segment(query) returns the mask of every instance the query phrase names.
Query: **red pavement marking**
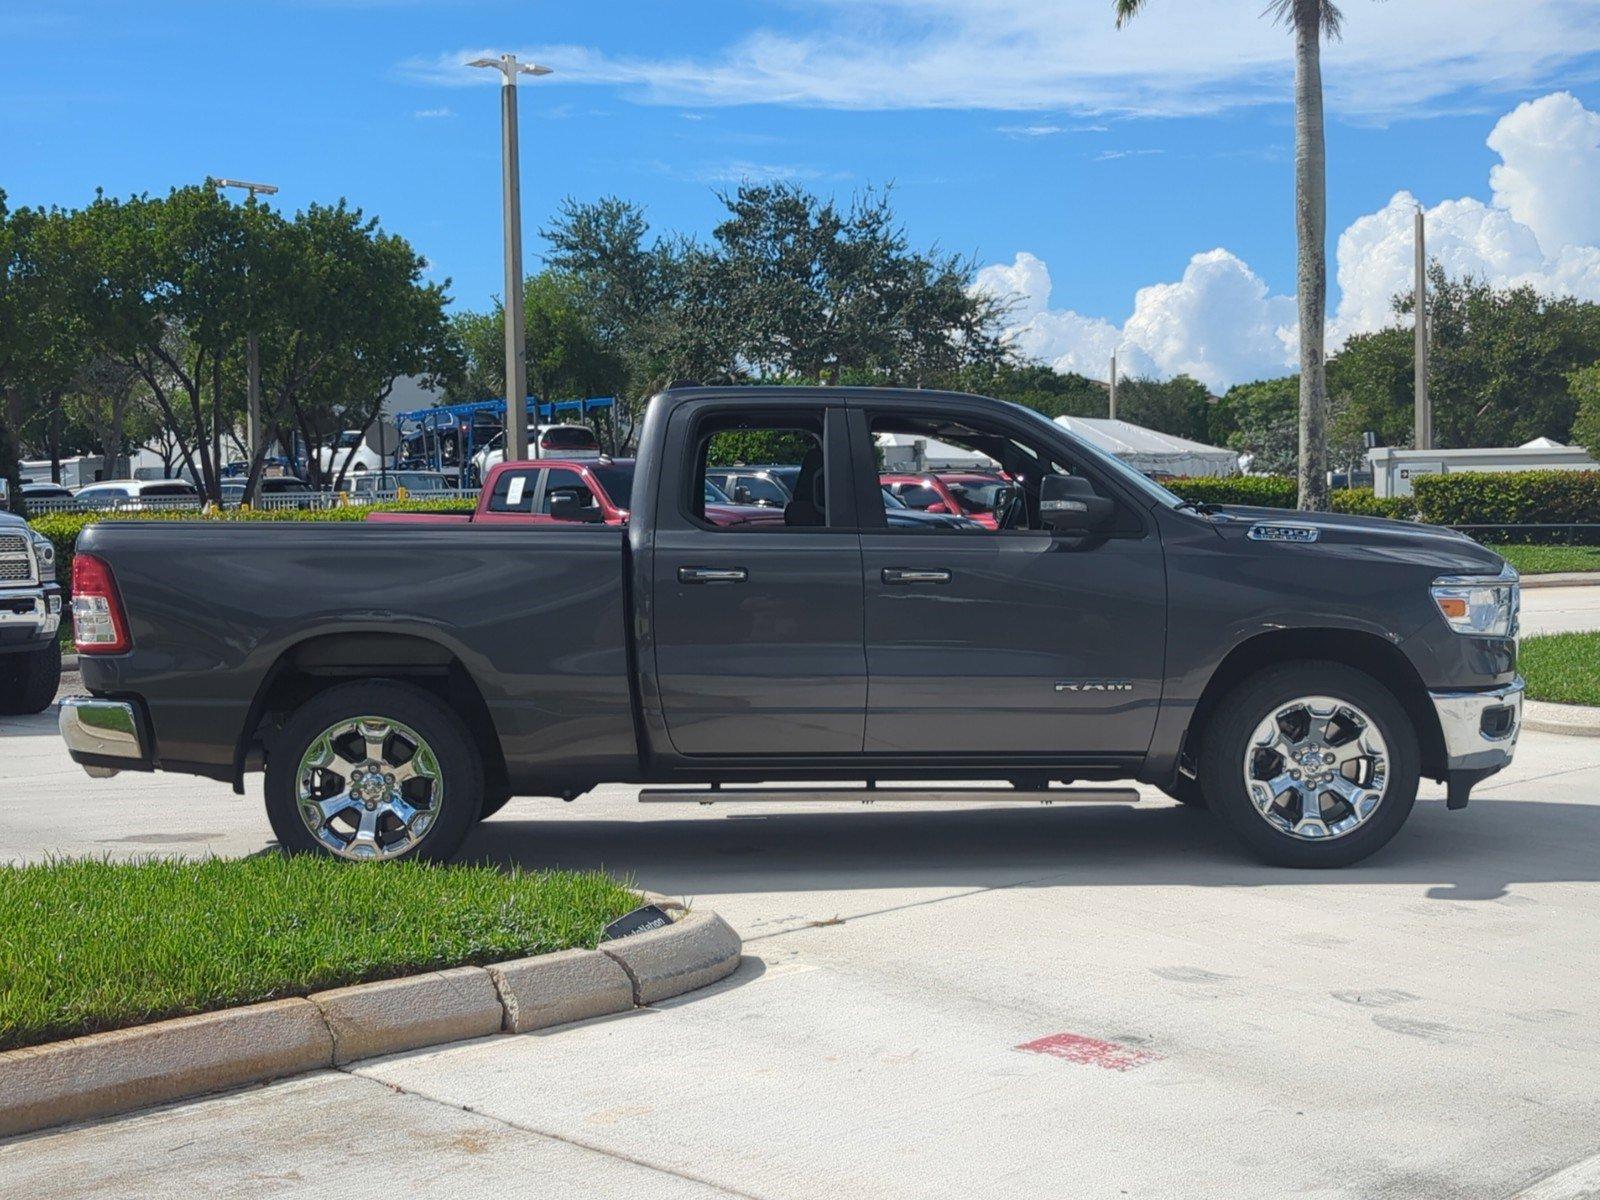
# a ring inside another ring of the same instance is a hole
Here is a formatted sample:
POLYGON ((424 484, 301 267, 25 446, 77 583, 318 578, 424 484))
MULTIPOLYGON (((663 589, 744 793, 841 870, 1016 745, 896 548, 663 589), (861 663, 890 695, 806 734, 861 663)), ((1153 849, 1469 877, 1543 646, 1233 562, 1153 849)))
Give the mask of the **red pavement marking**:
POLYGON ((1106 1069, 1124 1071, 1161 1059, 1159 1055, 1114 1042, 1105 1041, 1064 1031, 1016 1046, 1017 1050, 1061 1058, 1074 1063, 1097 1066, 1106 1069))

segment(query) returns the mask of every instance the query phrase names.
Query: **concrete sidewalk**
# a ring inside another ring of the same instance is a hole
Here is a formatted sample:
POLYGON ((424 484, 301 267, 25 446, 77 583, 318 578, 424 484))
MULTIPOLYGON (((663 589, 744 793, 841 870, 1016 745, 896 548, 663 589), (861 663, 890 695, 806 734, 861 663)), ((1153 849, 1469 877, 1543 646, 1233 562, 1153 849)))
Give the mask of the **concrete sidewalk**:
MULTIPOLYGON (((0 1195, 443 1197, 464 1195, 855 1197, 1416 1197, 1496 1200, 1600 1152, 1600 1033, 1591 1018, 1600 939, 1600 741, 1528 733, 1513 770, 1482 787, 1466 812, 1447 813, 1433 784, 1397 842, 1366 865, 1326 874, 1271 870, 1245 858, 1210 818, 1149 793, 1139 806, 650 809, 627 788, 606 788, 573 804, 519 799, 474 834, 466 853, 524 866, 605 866, 723 913, 745 936, 746 965, 725 983, 668 1005, 521 1037, 462 1044, 0 1146, 0 1195)), ((197 779, 129 776, 96 784, 67 763, 43 718, 0 722, 0 858, 49 852, 252 851, 268 840, 258 800, 197 779)))

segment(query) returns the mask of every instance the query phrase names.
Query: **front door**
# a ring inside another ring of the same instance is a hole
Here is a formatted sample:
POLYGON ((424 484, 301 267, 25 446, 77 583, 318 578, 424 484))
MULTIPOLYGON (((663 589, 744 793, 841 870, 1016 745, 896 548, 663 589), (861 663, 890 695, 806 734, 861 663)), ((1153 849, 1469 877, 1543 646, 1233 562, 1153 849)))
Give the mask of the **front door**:
POLYGON ((1018 500, 997 531, 982 527, 862 530, 869 696, 865 746, 868 752, 903 755, 1138 755, 1147 751, 1160 701, 1165 653, 1166 584, 1161 542, 1133 503, 1106 537, 1063 537, 1043 528, 1037 509, 1038 478, 1051 469, 1092 475, 1071 462, 1070 446, 1030 430, 896 408, 857 426, 874 434, 911 432, 963 445, 963 430, 972 432, 971 447, 994 454, 995 476, 1013 483, 1018 500))
POLYGON ((844 422, 822 406, 727 401, 687 407, 676 412, 666 438, 653 555, 650 632, 655 662, 654 687, 674 750, 689 756, 784 757, 861 752, 866 698, 861 552, 848 485, 849 464, 844 422), (794 462, 800 469, 800 484, 780 518, 769 508, 716 505, 713 517, 704 505, 706 469, 734 460, 794 462))

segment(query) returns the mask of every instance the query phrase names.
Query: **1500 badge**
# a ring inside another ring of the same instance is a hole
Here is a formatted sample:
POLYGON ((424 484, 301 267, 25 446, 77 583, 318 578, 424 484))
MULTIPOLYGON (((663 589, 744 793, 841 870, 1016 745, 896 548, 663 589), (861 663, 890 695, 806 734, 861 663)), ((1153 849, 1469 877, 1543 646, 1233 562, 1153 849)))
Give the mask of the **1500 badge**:
POLYGON ((1082 679, 1058 681, 1055 685, 1056 692, 1130 692, 1135 689, 1132 681, 1127 679, 1082 679))

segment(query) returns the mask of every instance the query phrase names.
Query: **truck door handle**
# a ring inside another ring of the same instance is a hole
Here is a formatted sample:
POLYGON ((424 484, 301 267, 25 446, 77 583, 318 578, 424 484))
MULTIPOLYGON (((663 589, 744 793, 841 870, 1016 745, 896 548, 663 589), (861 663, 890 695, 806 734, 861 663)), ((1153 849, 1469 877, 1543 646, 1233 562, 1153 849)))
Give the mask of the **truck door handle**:
POLYGON ((884 584, 898 585, 921 584, 948 584, 952 578, 951 571, 943 569, 904 569, 886 568, 881 571, 884 584))
POLYGON ((680 583, 691 584, 741 583, 746 581, 748 576, 747 570, 743 568, 724 568, 690 567, 678 567, 678 578, 680 583))

